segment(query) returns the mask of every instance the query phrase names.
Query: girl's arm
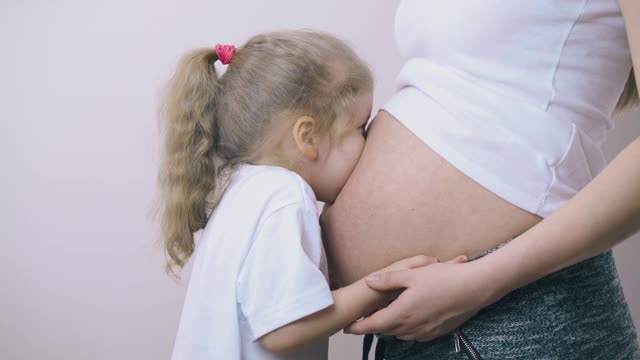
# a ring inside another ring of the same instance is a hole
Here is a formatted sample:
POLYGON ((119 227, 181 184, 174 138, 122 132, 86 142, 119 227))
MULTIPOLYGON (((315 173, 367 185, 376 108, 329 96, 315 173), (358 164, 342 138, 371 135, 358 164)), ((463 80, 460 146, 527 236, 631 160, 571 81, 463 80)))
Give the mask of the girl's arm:
MULTIPOLYGON (((350 285, 332 292, 334 305, 301 319, 277 329, 263 336, 259 340, 266 349, 275 353, 283 353, 331 336, 349 324, 382 306, 390 298, 386 294, 370 289, 362 279, 350 285)), ((417 256, 398 261, 376 273, 395 271, 425 266, 437 262, 436 258, 424 256, 417 256)), ((448 262, 466 262, 466 257, 460 256, 448 262)))
MULTIPOLYGON (((629 145, 594 179, 582 190, 557 211, 495 252, 476 261, 460 265, 436 264, 423 268, 381 274, 366 282, 374 289, 385 291, 401 288, 407 288, 390 306, 348 327, 346 331, 357 334, 380 332, 406 340, 418 340, 427 341, 450 332, 478 311, 496 301, 514 289, 523 286, 548 274, 598 254, 612 247, 634 233, 640 231, 640 137, 629 145), (451 281, 440 281, 446 275, 451 281), (416 307, 421 304, 430 304, 426 306, 416 307)), ((640 84, 640 2, 636 0, 618 0, 624 18, 636 76, 636 85, 640 84)))

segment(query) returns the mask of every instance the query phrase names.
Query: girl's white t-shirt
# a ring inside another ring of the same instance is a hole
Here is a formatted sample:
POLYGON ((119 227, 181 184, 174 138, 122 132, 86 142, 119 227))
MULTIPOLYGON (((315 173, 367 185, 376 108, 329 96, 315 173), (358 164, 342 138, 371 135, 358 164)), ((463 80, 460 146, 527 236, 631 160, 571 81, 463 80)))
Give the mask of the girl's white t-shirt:
POLYGON ((248 359, 302 359, 306 360, 327 359, 328 341, 323 341, 287 355, 275 355, 265 350, 258 341, 260 337, 274 330, 332 305, 333 299, 328 283, 327 263, 322 243, 314 192, 298 174, 282 168, 273 166, 257 166, 244 164, 234 173, 219 204, 211 216, 194 253, 193 266, 173 353, 173 360, 248 359))

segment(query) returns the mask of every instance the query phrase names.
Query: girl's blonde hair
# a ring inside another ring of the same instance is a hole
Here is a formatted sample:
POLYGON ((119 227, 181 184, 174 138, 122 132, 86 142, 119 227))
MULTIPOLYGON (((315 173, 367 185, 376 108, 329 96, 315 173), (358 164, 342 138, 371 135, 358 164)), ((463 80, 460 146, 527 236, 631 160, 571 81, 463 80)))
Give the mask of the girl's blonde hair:
MULTIPOLYGON (((218 77, 214 64, 218 59, 214 48, 197 49, 183 56, 169 85, 161 109, 161 118, 164 135, 164 152, 159 175, 161 225, 167 262, 167 270, 173 274, 184 265, 193 252, 195 246, 193 234, 204 227, 224 191, 229 172, 241 163, 254 161, 267 152, 273 152, 286 130, 297 116, 308 115, 320 120, 318 132, 328 133, 336 117, 350 106, 358 94, 372 89, 373 82, 370 70, 348 45, 332 35, 310 31, 271 32, 255 36, 237 50, 224 75, 218 77)), ((280 154, 284 161, 290 160, 280 154)))

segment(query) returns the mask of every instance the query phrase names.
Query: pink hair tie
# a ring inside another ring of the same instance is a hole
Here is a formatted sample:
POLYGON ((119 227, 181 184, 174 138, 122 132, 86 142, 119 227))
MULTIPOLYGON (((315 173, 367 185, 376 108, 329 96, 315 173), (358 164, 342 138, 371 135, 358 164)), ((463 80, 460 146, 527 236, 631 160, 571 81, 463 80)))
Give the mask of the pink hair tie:
POLYGON ((235 52, 235 47, 232 45, 226 45, 218 44, 215 46, 215 50, 219 60, 225 65, 229 64, 233 57, 235 52))

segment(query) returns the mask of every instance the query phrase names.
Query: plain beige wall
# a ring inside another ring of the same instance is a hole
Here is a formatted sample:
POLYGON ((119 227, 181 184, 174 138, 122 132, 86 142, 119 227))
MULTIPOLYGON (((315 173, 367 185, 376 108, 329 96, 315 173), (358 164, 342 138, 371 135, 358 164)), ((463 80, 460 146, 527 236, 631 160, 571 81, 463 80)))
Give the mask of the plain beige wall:
MULTIPOLYGON (((173 283, 162 271, 162 254, 155 245, 155 227, 146 217, 154 190, 158 159, 155 116, 158 93, 180 54, 192 47, 211 46, 218 42, 239 44, 255 32, 287 28, 315 28, 337 33, 351 42, 372 67, 377 78, 375 103, 379 105, 390 95, 394 77, 400 66, 392 36, 393 16, 397 0, 380 2, 364 1, 216 1, 120 0, 96 2, 75 0, 32 1, 5 0, 0 3, 0 162, 2 166, 0 211, 2 244, 0 282, 3 291, 0 300, 0 358, 11 360, 57 359, 108 360, 116 359, 147 360, 169 359, 184 294, 184 284, 173 283)), ((640 254, 640 241, 636 237, 616 249, 621 275, 636 322, 640 319, 640 297, 639 268, 635 260, 640 254)), ((628 114, 613 133, 606 150, 611 155, 640 133, 640 121, 637 114, 628 114)), ((338 335, 332 338, 331 355, 333 359, 359 358, 359 337, 338 335)))

